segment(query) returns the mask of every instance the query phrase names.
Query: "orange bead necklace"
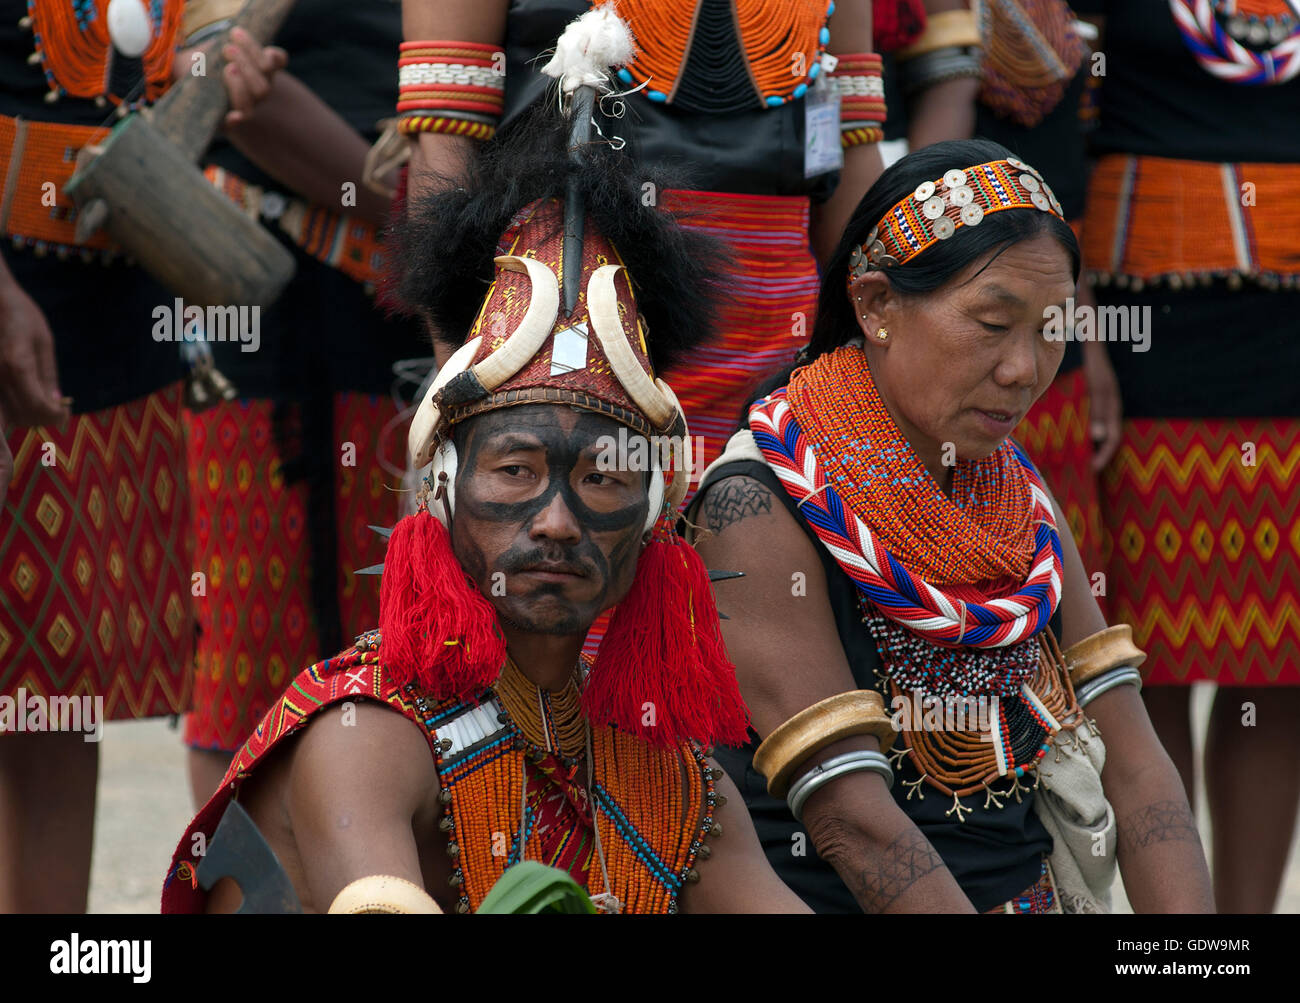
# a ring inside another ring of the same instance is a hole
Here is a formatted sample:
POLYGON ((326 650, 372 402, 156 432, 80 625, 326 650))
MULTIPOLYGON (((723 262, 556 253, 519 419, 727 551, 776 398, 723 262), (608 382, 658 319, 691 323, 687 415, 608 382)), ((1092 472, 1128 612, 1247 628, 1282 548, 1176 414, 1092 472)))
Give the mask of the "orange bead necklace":
POLYGON ((119 105, 126 101, 131 108, 157 100, 170 84, 177 36, 184 4, 177 0, 116 0, 120 3, 139 2, 150 38, 139 58, 143 68, 143 96, 134 87, 131 94, 113 94, 111 79, 114 60, 129 59, 117 49, 109 29, 109 0, 28 0, 28 15, 22 22, 34 31, 36 51, 31 61, 40 63, 50 89, 46 101, 54 101, 64 94, 119 105))

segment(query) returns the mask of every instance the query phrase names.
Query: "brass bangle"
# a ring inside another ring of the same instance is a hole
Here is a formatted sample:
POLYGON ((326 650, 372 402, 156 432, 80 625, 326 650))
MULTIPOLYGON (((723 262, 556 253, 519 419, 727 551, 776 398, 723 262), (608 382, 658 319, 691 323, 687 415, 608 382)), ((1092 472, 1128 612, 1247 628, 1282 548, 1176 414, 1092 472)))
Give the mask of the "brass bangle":
POLYGON ((329 908, 329 914, 441 914, 442 910, 423 888, 402 878, 385 875, 372 875, 352 881, 338 893, 329 908))
POLYGON ((982 48, 982 41, 973 11, 968 10, 958 10, 928 14, 925 31, 915 42, 895 54, 896 62, 901 62, 940 48, 972 46, 982 48))
POLYGON ((230 21, 238 14, 243 6, 243 0, 187 0, 182 11, 178 37, 183 40, 187 40, 197 32, 220 21, 230 21))
POLYGON ((885 711, 883 698, 875 690, 854 690, 825 699, 791 717, 771 733, 758 747, 753 758, 754 768, 767 777, 769 794, 778 798, 784 798, 795 773, 813 754, 841 739, 862 735, 876 735, 882 752, 887 752, 894 742, 897 732, 890 717, 885 711))
POLYGON ((1136 668, 1147 658, 1146 654, 1132 642, 1130 625, 1117 625, 1105 629, 1073 645, 1063 652, 1072 685, 1075 689, 1117 667, 1126 665, 1136 668))

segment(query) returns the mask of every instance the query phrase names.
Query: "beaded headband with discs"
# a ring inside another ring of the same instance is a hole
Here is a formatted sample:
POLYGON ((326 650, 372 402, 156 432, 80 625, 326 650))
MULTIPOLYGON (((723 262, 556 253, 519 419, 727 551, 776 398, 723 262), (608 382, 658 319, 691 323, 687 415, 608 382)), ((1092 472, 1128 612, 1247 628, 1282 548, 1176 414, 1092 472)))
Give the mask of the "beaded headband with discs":
POLYGON ((1016 159, 1009 158, 946 172, 942 178, 921 183, 913 193, 893 206, 868 235, 866 241, 851 253, 848 280, 850 284, 871 270, 886 269, 907 263, 937 242, 951 238, 959 228, 977 226, 989 214, 1010 209, 1032 208, 1064 218, 1060 204, 1049 186, 1035 169, 1016 159))

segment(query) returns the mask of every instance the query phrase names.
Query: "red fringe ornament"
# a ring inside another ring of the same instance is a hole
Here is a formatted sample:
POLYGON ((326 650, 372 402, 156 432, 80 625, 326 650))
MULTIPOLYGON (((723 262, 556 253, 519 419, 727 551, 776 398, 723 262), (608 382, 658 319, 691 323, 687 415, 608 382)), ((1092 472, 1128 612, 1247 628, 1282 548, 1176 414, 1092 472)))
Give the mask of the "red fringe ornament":
POLYGON ((609 724, 659 747, 691 738, 706 748, 718 744, 740 746, 746 742, 749 717, 719 631, 716 605, 708 571, 698 553, 668 529, 667 539, 654 539, 641 554, 632 587, 616 609, 582 693, 584 712, 593 724, 609 724))
POLYGON ((380 660, 391 678, 401 686, 414 681, 438 699, 475 697, 496 682, 506 658, 506 642, 499 629, 494 608, 472 583, 455 557, 446 528, 423 507, 416 514, 400 519, 389 538, 380 589, 380 660))

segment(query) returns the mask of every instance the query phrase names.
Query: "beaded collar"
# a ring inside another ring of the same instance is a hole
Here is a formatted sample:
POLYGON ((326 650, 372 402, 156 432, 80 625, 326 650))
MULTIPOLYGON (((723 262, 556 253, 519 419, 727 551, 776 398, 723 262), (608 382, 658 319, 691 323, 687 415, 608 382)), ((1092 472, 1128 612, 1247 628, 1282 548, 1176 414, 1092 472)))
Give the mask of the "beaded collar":
POLYGON ((1168 0, 1171 13, 1185 44, 1205 71, 1226 82, 1242 85, 1275 85, 1289 82, 1300 73, 1300 11, 1292 0, 1174 0, 1168 0))

